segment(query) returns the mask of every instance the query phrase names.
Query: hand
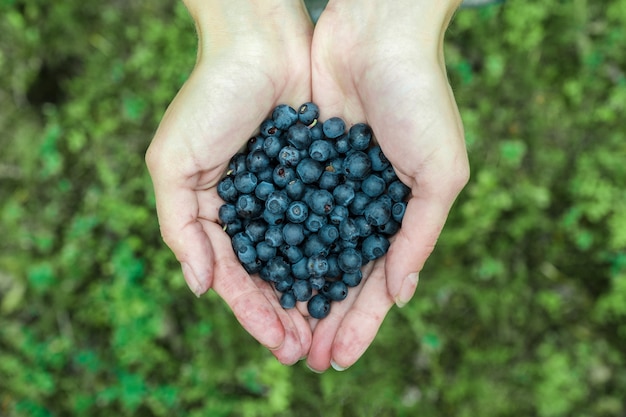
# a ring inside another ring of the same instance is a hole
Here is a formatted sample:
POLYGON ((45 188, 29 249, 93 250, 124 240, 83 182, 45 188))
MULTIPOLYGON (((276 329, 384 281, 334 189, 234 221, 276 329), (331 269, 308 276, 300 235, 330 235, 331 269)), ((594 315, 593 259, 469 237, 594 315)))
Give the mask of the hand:
POLYGON ((196 67, 167 110, 146 155, 146 162, 153 181, 162 236, 181 264, 185 279, 191 290, 198 296, 212 287, 229 305, 244 328, 263 345, 269 348, 280 361, 287 364, 293 363, 306 355, 310 347, 311 331, 308 323, 297 310, 284 311, 271 287, 259 278, 249 276, 239 263, 231 248, 230 240, 218 223, 218 210, 223 203, 217 195, 216 186, 230 159, 247 141, 274 106, 280 103, 290 103, 293 107, 310 100, 310 48, 312 24, 302 3, 297 0, 267 0, 259 3, 246 0, 188 0, 186 4, 197 25, 199 37, 198 57, 196 67))
POLYGON ((342 114, 347 123, 366 122, 370 124, 379 143, 401 180, 411 188, 411 195, 401 229, 396 236, 386 256, 366 266, 364 285, 350 290, 348 299, 334 305, 329 316, 315 325, 308 364, 312 369, 323 371, 332 365, 338 369, 350 366, 362 355, 374 338, 386 314, 393 304, 403 305, 412 297, 417 284, 418 274, 434 247, 454 200, 468 180, 469 168, 462 125, 453 94, 447 80, 443 54, 443 36, 453 12, 460 1, 407 0, 387 1, 355 0, 331 0, 318 22, 313 37, 312 53, 313 101, 320 105, 322 119, 342 114))

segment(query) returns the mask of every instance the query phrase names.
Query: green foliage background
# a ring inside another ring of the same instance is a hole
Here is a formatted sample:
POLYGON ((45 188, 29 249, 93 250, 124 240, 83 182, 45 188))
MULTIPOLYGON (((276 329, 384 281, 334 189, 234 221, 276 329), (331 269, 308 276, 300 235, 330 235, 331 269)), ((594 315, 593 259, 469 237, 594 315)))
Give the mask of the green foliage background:
POLYGON ((186 288, 178 266, 159 236, 151 185, 142 157, 165 108, 188 75, 194 63, 196 40, 193 25, 181 1, 52 2, 40 0, 0 0, 0 295, 0 415, 5 416, 414 416, 625 416, 626 383, 626 144, 623 126, 626 98, 626 0, 552 2, 511 0, 503 4, 459 11, 448 33, 446 50, 449 74, 464 121, 473 177, 457 201, 437 248, 424 271, 415 300, 404 308, 392 310, 372 346, 355 366, 343 373, 312 374, 303 364, 285 368, 243 331, 221 300, 212 293, 198 300, 186 288))

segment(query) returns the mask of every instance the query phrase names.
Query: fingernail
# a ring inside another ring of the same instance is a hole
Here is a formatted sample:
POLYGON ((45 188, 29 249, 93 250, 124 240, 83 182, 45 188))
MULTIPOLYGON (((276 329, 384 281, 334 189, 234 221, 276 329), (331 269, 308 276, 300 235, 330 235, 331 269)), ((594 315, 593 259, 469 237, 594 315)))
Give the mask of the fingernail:
POLYGON ((341 367, 340 365, 339 365, 333 360, 331 360, 331 364, 332 368, 339 372, 343 371, 348 368, 341 367))
POLYGON ((202 290, 202 286, 197 277, 188 263, 181 263, 181 266, 184 278, 189 288, 198 298, 202 295, 203 291, 202 290))
POLYGON ((405 278, 403 282, 400 290, 398 294, 395 299, 396 305, 400 308, 404 307, 410 300, 414 294, 419 281, 419 273, 415 272, 410 274, 405 278))
POLYGON ((307 368, 314 373, 318 374, 322 374, 323 372, 324 371, 320 371, 313 368, 307 363, 306 364, 307 368))

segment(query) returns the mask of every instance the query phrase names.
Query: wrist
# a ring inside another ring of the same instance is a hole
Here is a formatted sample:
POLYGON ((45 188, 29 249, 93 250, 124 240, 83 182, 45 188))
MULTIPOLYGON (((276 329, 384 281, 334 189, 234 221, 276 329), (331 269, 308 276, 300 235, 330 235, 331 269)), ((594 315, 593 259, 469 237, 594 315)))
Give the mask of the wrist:
POLYGON ((214 52, 237 46, 261 47, 265 43, 277 42, 285 40, 287 36, 296 37, 310 33, 311 25, 303 0, 183 0, 191 16, 195 21, 200 43, 199 48, 200 52, 214 52))

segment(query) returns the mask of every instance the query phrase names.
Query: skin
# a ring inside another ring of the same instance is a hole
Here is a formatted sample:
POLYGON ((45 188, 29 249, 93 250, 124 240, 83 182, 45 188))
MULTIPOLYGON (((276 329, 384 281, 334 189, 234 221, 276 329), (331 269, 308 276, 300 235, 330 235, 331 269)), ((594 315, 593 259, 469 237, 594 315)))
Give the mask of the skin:
POLYGON ((469 171, 460 118, 445 73, 442 51, 443 36, 452 12, 459 4, 430 1, 368 2, 364 0, 332 0, 314 30, 301 0, 186 0, 186 5, 196 24, 199 37, 197 65, 167 110, 145 157, 153 182, 162 237, 182 266, 183 275, 191 290, 198 296, 212 288, 225 300, 242 326, 284 364, 292 364, 305 357, 311 370, 322 372, 332 366, 340 370, 353 364, 367 350, 392 304, 404 305, 413 295, 417 282, 416 275, 433 249, 453 201, 467 181, 469 171), (366 284, 350 291, 348 299, 334 305, 330 315, 320 322, 309 318, 304 304, 288 311, 279 306, 278 296, 266 282, 245 272, 231 249, 230 240, 218 223, 218 210, 222 203, 215 188, 232 155, 242 147, 276 105, 284 102, 295 107, 312 99, 321 106, 323 119, 341 114, 349 124, 364 121, 370 123, 384 151, 402 179, 413 191, 402 227, 385 258, 365 267, 366 284))

